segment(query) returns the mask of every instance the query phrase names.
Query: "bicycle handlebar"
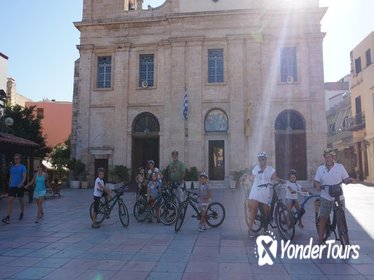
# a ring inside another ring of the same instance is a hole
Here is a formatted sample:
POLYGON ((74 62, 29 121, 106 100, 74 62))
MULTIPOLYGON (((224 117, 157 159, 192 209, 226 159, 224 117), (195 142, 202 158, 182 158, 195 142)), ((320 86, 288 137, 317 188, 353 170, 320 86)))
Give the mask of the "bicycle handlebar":
POLYGON ((273 187, 273 188, 281 184, 283 184, 283 181, 281 180, 277 182, 276 181, 273 185, 273 183, 269 183, 263 184, 257 186, 258 188, 269 187, 267 186, 272 187, 273 187))
POLYGON ((334 186, 338 186, 342 184, 343 183, 345 182, 343 181, 341 181, 341 182, 337 184, 327 185, 320 185, 322 186, 319 188, 324 189, 334 186))

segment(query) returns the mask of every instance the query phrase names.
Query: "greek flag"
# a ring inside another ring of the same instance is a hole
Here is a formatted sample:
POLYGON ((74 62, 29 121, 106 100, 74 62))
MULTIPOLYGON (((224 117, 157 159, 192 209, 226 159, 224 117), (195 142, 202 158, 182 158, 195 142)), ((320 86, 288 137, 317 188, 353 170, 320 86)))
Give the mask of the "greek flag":
POLYGON ((188 118, 188 102, 187 87, 185 82, 184 93, 184 102, 183 115, 186 121, 188 118))

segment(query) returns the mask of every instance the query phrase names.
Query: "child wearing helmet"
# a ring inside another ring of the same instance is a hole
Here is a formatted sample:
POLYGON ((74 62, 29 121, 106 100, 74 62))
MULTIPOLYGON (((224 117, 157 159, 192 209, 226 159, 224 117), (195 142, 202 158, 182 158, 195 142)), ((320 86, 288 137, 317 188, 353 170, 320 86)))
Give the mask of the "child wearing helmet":
POLYGON ((198 227, 198 231, 202 232, 206 230, 206 210, 212 195, 208 185, 207 183, 208 181, 208 177, 206 173, 202 172, 199 176, 199 180, 200 182, 198 192, 198 203, 199 201, 198 207, 200 211, 200 221, 198 227))
MULTIPOLYGON (((297 178, 296 174, 296 170, 294 170, 294 169, 289 172, 288 176, 288 180, 286 183, 286 189, 285 202, 287 207, 288 213, 287 222, 290 226, 291 216, 290 218, 292 208, 295 207, 295 208, 298 212, 299 213, 301 209, 298 199, 298 194, 296 193, 301 191, 305 192, 308 191, 296 182, 297 178)), ((301 217, 300 217, 298 225, 301 229, 304 228, 301 217)))
POLYGON ((138 169, 138 173, 136 177, 135 176, 135 180, 138 186, 136 196, 137 200, 139 197, 140 196, 145 196, 145 195, 147 192, 145 173, 145 169, 143 167, 139 167, 138 169))
MULTIPOLYGON (((159 195, 160 195, 161 183, 158 179, 158 175, 157 172, 152 172, 150 178, 152 179, 148 182, 147 189, 147 203, 148 209, 152 208, 155 202, 159 195)), ((161 222, 160 221, 160 211, 159 207, 156 208, 157 218, 157 223, 161 222)), ((152 219, 150 214, 149 213, 148 219, 148 223, 152 223, 152 219)))

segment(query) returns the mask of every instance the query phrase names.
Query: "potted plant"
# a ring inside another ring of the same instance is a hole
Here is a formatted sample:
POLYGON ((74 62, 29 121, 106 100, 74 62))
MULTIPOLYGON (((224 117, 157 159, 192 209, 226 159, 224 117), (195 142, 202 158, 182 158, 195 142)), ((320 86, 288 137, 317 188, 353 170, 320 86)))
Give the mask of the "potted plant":
MULTIPOLYGON (((126 166, 122 165, 115 165, 111 171, 110 172, 111 178, 112 176, 113 185, 112 187, 116 187, 116 185, 123 185, 129 182, 129 170, 126 166)), ((110 187, 112 186, 108 186, 110 187)))
POLYGON ((71 178, 70 183, 70 187, 73 188, 78 188, 80 187, 80 183, 79 179, 80 177, 83 173, 85 169, 85 165, 81 160, 73 158, 74 159, 69 160, 67 167, 69 168, 70 172, 70 176, 71 178))
POLYGON ((88 187, 88 175, 87 170, 84 170, 81 176, 80 180, 81 184, 81 188, 83 189, 87 189, 88 187))
POLYGON ((198 173, 197 168, 193 166, 188 170, 187 168, 186 171, 185 181, 190 183, 187 183, 187 188, 191 188, 191 189, 197 186, 198 182, 198 173))

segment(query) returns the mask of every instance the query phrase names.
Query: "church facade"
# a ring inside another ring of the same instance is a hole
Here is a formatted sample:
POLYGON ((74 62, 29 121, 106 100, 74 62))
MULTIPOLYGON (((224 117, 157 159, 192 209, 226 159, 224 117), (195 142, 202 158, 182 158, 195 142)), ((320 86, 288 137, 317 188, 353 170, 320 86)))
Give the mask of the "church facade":
POLYGON ((327 9, 319 7, 319 0, 243 0, 239 1, 221 0, 166 0, 161 7, 142 9, 142 1, 120 0, 108 0, 104 1, 84 0, 82 21, 74 23, 81 34, 79 49, 80 57, 76 62, 73 109, 72 156, 87 163, 89 175, 93 179, 95 167, 103 166, 110 169, 115 165, 126 165, 134 172, 152 158, 161 169, 168 165, 173 150, 179 150, 179 157, 187 167, 195 166, 198 170, 208 172, 211 182, 226 187, 236 172, 254 166, 257 152, 266 151, 269 155, 269 163, 275 167, 279 176, 284 178, 290 169, 296 169, 300 180, 310 180, 322 159, 322 151, 326 145, 326 121, 324 106, 324 89, 322 44, 324 36, 320 28, 320 22, 327 9))

